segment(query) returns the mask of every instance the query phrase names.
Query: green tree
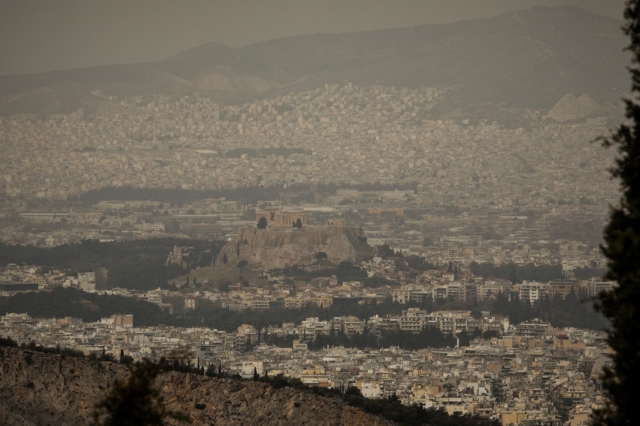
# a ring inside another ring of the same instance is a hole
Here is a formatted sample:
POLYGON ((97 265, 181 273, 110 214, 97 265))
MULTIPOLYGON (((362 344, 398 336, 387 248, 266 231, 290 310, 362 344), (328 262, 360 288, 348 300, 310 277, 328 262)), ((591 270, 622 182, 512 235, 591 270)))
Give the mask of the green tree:
POLYGON ((243 273, 243 269, 248 265, 248 261, 246 260, 242 260, 237 263, 237 268, 240 269, 240 272, 243 273))
POLYGON ((167 418, 189 422, 191 421, 183 414, 167 410, 161 392, 152 384, 160 372, 160 367, 152 363, 145 363, 134 368, 127 382, 116 380, 113 386, 103 401, 97 404, 94 414, 94 420, 97 425, 108 426, 130 426, 164 425, 167 418))
POLYGON ((640 413, 637 409, 636 402, 638 393, 637 388, 640 377, 640 288, 640 105, 636 100, 640 91, 640 0, 628 0, 624 14, 626 21, 623 29, 631 41, 627 48, 632 54, 632 65, 629 69, 632 77, 632 96, 625 101, 628 124, 621 125, 611 137, 604 140, 604 146, 616 146, 619 152, 611 174, 620 181, 622 194, 620 203, 611 210, 609 222, 605 229, 602 250, 609 261, 606 277, 617 282, 618 286, 612 291, 598 295, 597 308, 612 322, 608 334, 608 344, 614 350, 612 367, 604 369, 603 386, 608 395, 608 404, 594 414, 596 425, 640 425, 640 413))
POLYGON ((384 244, 376 247, 378 252, 378 255, 383 258, 387 258, 392 257, 396 254, 395 253, 392 248, 386 244, 384 244))
POLYGON ((463 330, 463 331, 457 334, 458 341, 460 347, 465 347, 470 346, 470 337, 467 331, 463 330))
POLYGON ((480 308, 475 308, 471 310, 471 316, 475 319, 481 319, 483 315, 482 316, 482 312, 480 308))

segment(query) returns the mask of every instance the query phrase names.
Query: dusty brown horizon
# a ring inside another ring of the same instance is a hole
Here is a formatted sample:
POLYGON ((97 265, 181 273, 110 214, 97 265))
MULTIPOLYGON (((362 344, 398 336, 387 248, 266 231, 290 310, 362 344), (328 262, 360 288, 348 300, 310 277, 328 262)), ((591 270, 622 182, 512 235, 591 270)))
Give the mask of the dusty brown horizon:
POLYGON ((230 2, 211 0, 186 0, 181 2, 162 0, 109 1, 63 0, 52 2, 41 0, 23 0, 19 2, 4 1, 0 6, 0 75, 36 73, 64 69, 114 64, 147 62, 160 60, 186 49, 211 42, 216 42, 236 47, 275 38, 305 34, 350 32, 428 24, 441 24, 470 19, 491 17, 511 11, 540 5, 544 6, 577 5, 595 13, 621 19, 624 0, 345 0, 330 0, 321 2, 294 0, 275 0, 267 1, 245 0, 230 2))

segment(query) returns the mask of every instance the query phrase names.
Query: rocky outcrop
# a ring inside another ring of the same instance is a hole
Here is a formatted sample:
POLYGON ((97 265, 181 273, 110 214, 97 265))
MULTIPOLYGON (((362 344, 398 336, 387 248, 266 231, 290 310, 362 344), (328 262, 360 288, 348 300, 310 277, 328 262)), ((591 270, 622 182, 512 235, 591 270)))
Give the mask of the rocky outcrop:
POLYGON ((216 72, 194 80, 192 84, 197 87, 210 90, 219 90, 247 95, 258 94, 264 93, 281 86, 273 81, 269 81, 254 75, 244 75, 230 78, 220 72, 216 72))
MULTIPOLYGON (((179 411, 191 417, 194 425, 255 425, 387 425, 392 424, 385 420, 344 405, 339 401, 288 388, 276 389, 264 383, 226 379, 216 379, 174 372, 159 375, 156 384, 161 390, 169 409, 179 411)), ((51 355, 11 348, 1 347, 0 352, 0 424, 19 426, 44 425, 92 425, 92 414, 96 403, 101 400, 116 378, 125 379, 129 373, 126 366, 106 362, 94 363, 87 360, 51 355)))
POLYGON ((221 73, 213 73, 208 75, 201 77, 192 82, 194 86, 202 88, 212 90, 220 90, 232 92, 236 90, 228 77, 221 73))
POLYGON ((586 94, 576 98, 573 94, 567 94, 561 98, 558 102, 548 113, 544 118, 547 119, 551 119, 557 122, 564 122, 584 119, 586 118, 605 115, 605 113, 599 104, 590 96, 586 94))
POLYGON ((271 269, 278 269, 298 265, 305 265, 313 263, 318 252, 326 252, 328 260, 334 263, 339 263, 345 261, 355 263, 372 254, 372 248, 366 244, 364 231, 359 227, 344 227, 324 226, 326 227, 284 228, 258 229, 254 228, 239 228, 236 241, 229 242, 222 249, 218 257, 220 263, 226 254, 228 262, 237 262, 241 260, 247 260, 250 264, 271 269))

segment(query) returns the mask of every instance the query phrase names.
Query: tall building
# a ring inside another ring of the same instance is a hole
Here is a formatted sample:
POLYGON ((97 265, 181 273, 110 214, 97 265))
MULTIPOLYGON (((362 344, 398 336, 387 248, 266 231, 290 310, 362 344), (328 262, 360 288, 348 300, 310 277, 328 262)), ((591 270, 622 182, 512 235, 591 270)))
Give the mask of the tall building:
POLYGON ((548 284, 541 283, 537 282, 529 282, 525 281, 520 285, 519 298, 521 302, 525 302, 532 305, 538 300, 546 295, 548 291, 548 284))

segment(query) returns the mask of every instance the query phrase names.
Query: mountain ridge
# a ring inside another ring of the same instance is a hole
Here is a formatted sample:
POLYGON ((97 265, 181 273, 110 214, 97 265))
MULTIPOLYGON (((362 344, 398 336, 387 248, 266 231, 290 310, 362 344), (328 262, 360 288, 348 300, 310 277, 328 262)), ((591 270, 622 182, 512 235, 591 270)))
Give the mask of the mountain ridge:
POLYGON ((218 101, 237 103, 317 88, 327 83, 352 82, 359 85, 385 85, 401 87, 452 87, 450 101, 466 106, 491 104, 522 108, 550 110, 565 94, 588 95, 600 103, 617 103, 628 89, 627 72, 628 54, 622 52, 626 42, 621 30, 621 21, 587 12, 580 8, 566 7, 539 7, 503 14, 492 18, 461 21, 453 23, 335 34, 325 33, 279 38, 234 48, 218 43, 209 43, 189 49, 158 62, 85 68, 22 76, 0 76, 0 116, 21 113, 67 113, 79 108, 94 109, 99 100, 91 92, 97 90, 119 97, 158 94, 172 96, 198 93, 218 101), (56 91, 50 97, 59 101, 40 105, 33 89, 54 87, 56 91))

